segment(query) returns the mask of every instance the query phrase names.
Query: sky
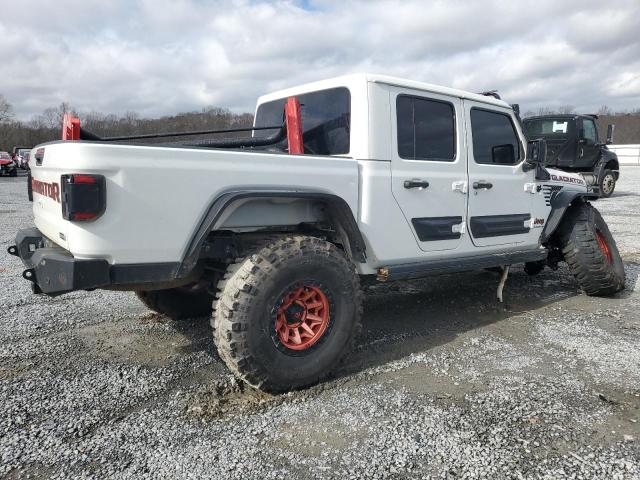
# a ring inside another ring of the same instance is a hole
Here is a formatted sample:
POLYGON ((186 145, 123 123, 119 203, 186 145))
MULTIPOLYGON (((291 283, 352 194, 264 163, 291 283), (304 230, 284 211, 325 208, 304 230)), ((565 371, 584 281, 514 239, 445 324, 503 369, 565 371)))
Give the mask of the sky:
POLYGON ((297 84, 355 72, 388 74, 477 92, 496 88, 507 102, 520 104, 523 111, 570 105, 583 113, 595 112, 604 104, 615 110, 640 109, 640 0, 433 1, 247 0, 0 0, 0 93, 12 104, 16 119, 23 120, 65 101, 81 112, 94 111, 121 114, 132 110, 147 118, 216 106, 237 112, 253 112, 258 95, 297 84))

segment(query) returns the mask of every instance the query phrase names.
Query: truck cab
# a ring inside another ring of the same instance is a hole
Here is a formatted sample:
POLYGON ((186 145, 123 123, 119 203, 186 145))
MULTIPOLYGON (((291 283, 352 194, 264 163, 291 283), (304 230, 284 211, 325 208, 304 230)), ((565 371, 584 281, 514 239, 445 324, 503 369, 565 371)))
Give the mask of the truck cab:
POLYGON ((609 197, 613 192, 619 176, 619 162, 616 154, 607 148, 607 144, 612 143, 613 125, 609 126, 606 141, 598 131, 596 122, 597 116, 589 115, 566 114, 564 115, 544 115, 525 118, 523 124, 526 136, 530 139, 539 138, 545 138, 548 147, 546 165, 570 172, 578 172, 582 174, 586 181, 598 191, 603 197, 609 197))
POLYGON ((350 157, 358 164, 358 225, 367 244, 367 264, 361 267, 362 274, 384 269, 393 277, 398 269, 406 273, 414 269, 446 267, 447 262, 457 262, 459 257, 479 257, 521 252, 533 253, 540 247, 540 236, 549 210, 548 195, 551 184, 587 191, 579 176, 571 176, 571 183, 548 178, 545 188, 526 162, 527 141, 511 106, 498 98, 382 75, 353 75, 279 91, 259 98, 255 118, 255 126, 272 125, 282 114, 282 106, 286 98, 293 96, 300 98, 303 118, 305 153, 350 157))

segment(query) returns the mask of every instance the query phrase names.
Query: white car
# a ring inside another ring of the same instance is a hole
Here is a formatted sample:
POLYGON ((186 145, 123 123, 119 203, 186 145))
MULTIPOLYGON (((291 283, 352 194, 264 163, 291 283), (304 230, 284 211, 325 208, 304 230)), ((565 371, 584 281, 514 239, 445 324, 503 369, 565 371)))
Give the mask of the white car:
POLYGON ((275 391, 306 387, 326 377, 349 349, 360 328, 362 312, 361 276, 387 281, 483 268, 502 268, 504 284, 509 265, 524 263, 531 274, 564 260, 588 295, 610 295, 624 288, 623 264, 607 225, 589 201, 597 198, 580 175, 544 168, 545 140, 526 141, 513 108, 497 98, 393 77, 359 74, 317 82, 265 95, 258 100, 253 135, 243 139, 188 141, 164 146, 120 144, 82 130, 77 119, 65 117, 64 136, 73 139, 36 146, 31 163, 34 228, 20 231, 10 253, 20 256, 27 267, 23 274, 37 292, 56 295, 80 289, 102 288, 134 291, 147 306, 174 319, 213 315, 214 338, 220 355, 235 373, 254 387, 275 391))

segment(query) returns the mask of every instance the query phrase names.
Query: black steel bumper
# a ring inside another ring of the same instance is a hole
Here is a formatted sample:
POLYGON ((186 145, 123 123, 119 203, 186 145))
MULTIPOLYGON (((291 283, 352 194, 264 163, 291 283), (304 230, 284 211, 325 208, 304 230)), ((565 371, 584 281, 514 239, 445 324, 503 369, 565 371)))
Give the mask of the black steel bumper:
POLYGON ((27 268, 23 273, 23 277, 31 282, 34 293, 44 293, 51 296, 55 296, 77 290, 84 290, 110 285, 110 265, 106 260, 98 259, 77 259, 69 252, 54 244, 40 233, 39 229, 33 228, 20 230, 16 236, 16 244, 8 248, 9 253, 20 258, 27 268))

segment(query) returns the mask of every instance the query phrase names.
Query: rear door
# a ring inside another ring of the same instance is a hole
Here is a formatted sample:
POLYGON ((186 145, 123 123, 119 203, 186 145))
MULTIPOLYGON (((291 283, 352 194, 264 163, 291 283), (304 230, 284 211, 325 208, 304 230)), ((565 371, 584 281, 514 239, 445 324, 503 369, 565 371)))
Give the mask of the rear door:
POLYGON ((481 247, 517 244, 524 246, 537 245, 539 230, 532 229, 532 197, 535 192, 534 171, 524 172, 522 166, 525 153, 517 132, 515 121, 509 109, 467 100, 464 100, 467 121, 468 143, 469 204, 468 208, 469 228, 474 245, 481 247))
POLYGON ((419 247, 425 251, 439 251, 459 248, 465 227, 466 215, 466 153, 464 145, 462 103, 460 99, 424 92, 391 88, 392 130, 392 192, 413 232, 419 247))

